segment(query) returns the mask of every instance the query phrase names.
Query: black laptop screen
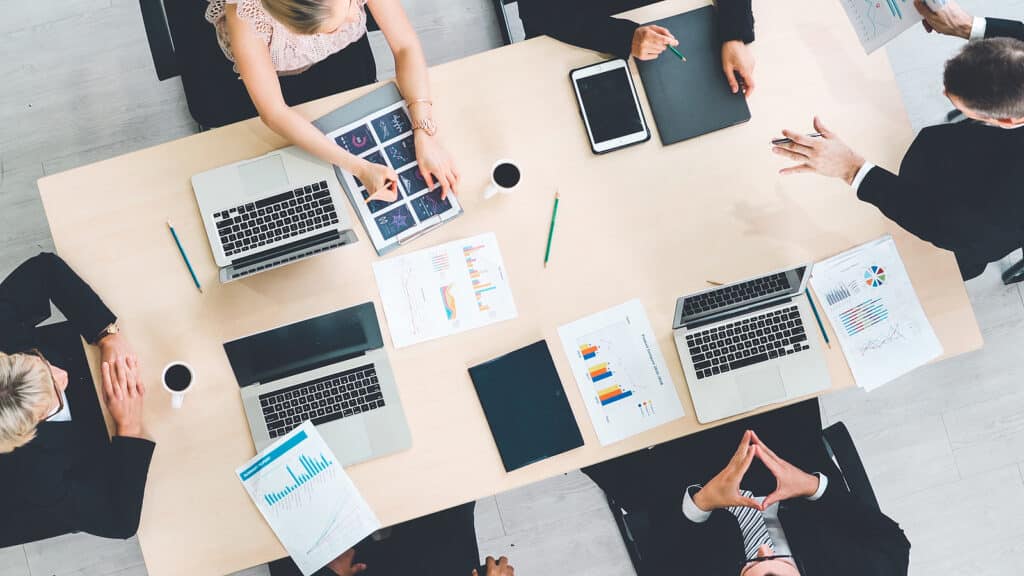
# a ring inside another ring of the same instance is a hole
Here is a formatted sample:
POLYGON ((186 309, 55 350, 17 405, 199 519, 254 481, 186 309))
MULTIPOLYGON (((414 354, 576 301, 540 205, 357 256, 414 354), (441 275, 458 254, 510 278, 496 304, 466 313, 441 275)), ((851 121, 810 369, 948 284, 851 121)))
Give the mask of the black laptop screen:
POLYGON ((367 351, 383 347, 382 338, 373 302, 360 305, 277 328, 225 343, 224 348, 239 385, 243 387, 256 383, 265 383, 355 357, 367 351))

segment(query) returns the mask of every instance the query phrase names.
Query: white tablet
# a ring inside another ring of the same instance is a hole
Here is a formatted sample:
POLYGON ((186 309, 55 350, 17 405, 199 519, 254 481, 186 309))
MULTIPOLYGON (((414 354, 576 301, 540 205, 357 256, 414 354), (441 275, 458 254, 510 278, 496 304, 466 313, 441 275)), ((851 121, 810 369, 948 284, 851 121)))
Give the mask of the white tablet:
POLYGON ((621 59, 615 59, 573 70, 570 75, 593 151, 599 154, 648 140, 651 135, 638 99, 627 62, 621 59))

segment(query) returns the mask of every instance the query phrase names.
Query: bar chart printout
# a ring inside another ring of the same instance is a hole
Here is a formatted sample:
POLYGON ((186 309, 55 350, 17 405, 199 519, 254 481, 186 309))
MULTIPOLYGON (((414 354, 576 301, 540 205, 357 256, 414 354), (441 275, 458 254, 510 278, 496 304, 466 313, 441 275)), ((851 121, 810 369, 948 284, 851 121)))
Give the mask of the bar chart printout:
POLYGON ((871 390, 904 374, 939 356, 943 351, 919 302, 891 236, 887 235, 816 264, 812 271, 811 285, 823 303, 824 311, 836 334, 855 380, 860 387, 871 390))
POLYGON ((312 424, 308 420, 236 470, 239 479, 263 516, 304 575, 312 574, 380 527, 380 523, 312 424))
POLYGON ((559 328, 559 334, 590 416, 602 445, 613 443, 683 416, 683 409, 642 305, 637 299, 623 305, 595 314, 559 328))

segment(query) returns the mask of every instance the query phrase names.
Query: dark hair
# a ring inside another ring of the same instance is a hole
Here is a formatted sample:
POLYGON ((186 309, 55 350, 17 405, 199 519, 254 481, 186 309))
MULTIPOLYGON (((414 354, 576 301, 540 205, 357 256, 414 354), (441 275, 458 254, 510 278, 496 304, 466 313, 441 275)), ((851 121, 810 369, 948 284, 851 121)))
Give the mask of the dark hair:
POLYGON ((1024 41, 1008 38, 993 38, 969 42, 959 54, 945 64, 944 82, 947 93, 954 95, 972 110, 990 118, 1024 118, 1024 41))

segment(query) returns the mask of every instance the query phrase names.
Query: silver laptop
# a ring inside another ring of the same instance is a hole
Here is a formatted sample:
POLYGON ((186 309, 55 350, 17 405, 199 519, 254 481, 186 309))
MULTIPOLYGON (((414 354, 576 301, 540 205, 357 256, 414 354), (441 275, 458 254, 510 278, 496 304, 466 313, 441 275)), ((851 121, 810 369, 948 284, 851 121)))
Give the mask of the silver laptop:
POLYGON ((411 438, 382 339, 373 302, 276 328, 226 343, 224 348, 241 389, 241 398, 257 452, 309 419, 313 423, 344 466, 410 448, 411 438))
POLYGON ((809 309, 805 289, 810 273, 810 264, 719 287, 682 297, 677 300, 673 325, 675 342, 699 423, 706 423, 736 415, 753 409, 826 389, 830 386, 829 373, 820 347, 818 329, 809 309))
POLYGON ((216 263, 220 268, 220 282, 227 282, 302 259, 356 241, 333 168, 295 147, 289 147, 258 157, 201 173, 192 177, 192 183, 216 263))

